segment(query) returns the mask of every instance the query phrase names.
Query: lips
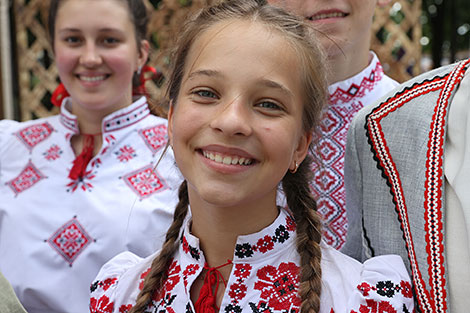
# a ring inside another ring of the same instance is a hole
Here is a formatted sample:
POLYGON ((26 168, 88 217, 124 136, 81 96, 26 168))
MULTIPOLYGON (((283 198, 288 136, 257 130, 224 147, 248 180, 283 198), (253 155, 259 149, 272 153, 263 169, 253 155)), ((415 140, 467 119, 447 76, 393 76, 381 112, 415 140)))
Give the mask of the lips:
POLYGON ((97 75, 78 74, 76 76, 82 81, 89 83, 94 83, 98 82, 103 81, 109 77, 110 76, 109 74, 97 75))
POLYGON ((349 14, 339 11, 321 11, 323 12, 319 12, 309 17, 306 18, 311 21, 315 21, 333 18, 342 18, 347 16, 349 14))
POLYGON ((204 157, 213 161, 217 163, 228 165, 241 165, 245 166, 253 164, 254 160, 253 159, 235 155, 229 155, 216 152, 202 150, 202 153, 204 157))

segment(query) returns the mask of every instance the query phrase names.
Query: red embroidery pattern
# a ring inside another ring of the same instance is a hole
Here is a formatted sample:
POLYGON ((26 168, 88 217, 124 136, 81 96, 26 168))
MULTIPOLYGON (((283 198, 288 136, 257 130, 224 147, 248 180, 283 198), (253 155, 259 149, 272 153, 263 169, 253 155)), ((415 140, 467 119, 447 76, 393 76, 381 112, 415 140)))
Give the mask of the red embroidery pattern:
POLYGON ((277 227, 273 236, 266 235, 265 237, 259 239, 256 244, 252 245, 249 243, 237 244, 235 248, 235 256, 240 259, 248 258, 253 256, 256 252, 265 253, 273 249, 275 243, 281 244, 293 236, 289 233, 295 232, 296 227, 295 223, 291 217, 287 216, 286 219, 286 226, 281 224, 277 227))
MULTIPOLYGON (((57 251, 71 266, 76 259, 92 241, 92 239, 84 229, 75 217, 69 221, 56 231, 47 241, 53 249, 57 251)), ((112 282, 108 282, 107 285, 108 285, 112 282)))
POLYGON ((384 102, 367 116, 366 132, 379 167, 388 181, 393 196, 393 200, 402 227, 410 261, 413 279, 419 305, 422 311, 430 313, 445 312, 447 307, 442 249, 442 239, 435 234, 442 234, 442 216, 440 215, 441 201, 440 177, 442 173, 443 133, 445 110, 451 92, 462 78, 465 72, 465 67, 470 63, 469 59, 458 64, 451 73, 442 78, 436 77, 432 80, 417 84, 384 102), (427 290, 418 266, 407 213, 407 208, 404 196, 400 177, 389 151, 380 123, 383 118, 410 100, 427 93, 442 89, 431 127, 428 149, 426 172, 425 210, 425 228, 428 235, 426 239, 428 244, 426 248, 429 256, 429 272, 433 295, 427 290))
POLYGON ((299 286, 299 267, 294 263, 291 262, 287 263, 281 263, 278 268, 270 265, 261 268, 257 273, 258 281, 254 284, 254 289, 261 291, 260 296, 260 300, 257 306, 258 309, 262 307, 264 309, 271 308, 275 310, 283 310, 287 312, 299 312, 301 301, 297 291, 299 286))
POLYGON ((134 148, 133 149, 130 145, 126 145, 122 147, 117 151, 115 153, 119 161, 124 163, 129 161, 135 157, 137 156, 137 154, 134 148))
POLYGON ((364 282, 357 286, 357 288, 365 297, 369 296, 372 291, 379 295, 384 297, 393 298, 397 293, 401 293, 405 298, 412 298, 413 296, 411 290, 411 284, 406 281, 402 281, 398 284, 396 284, 391 281, 379 281, 375 286, 364 282))
POLYGON ((139 284, 139 289, 141 290, 143 289, 144 281, 145 278, 149 273, 151 269, 151 267, 149 267, 146 271, 141 274, 139 284))
POLYGON ((317 200, 317 209, 323 220, 323 239, 330 245, 339 250, 344 245, 347 231, 347 223, 345 207, 344 168, 344 157, 347 133, 350 124, 355 114, 364 106, 360 99, 373 90, 376 85, 383 78, 383 70, 381 64, 378 62, 368 75, 363 77, 360 85, 352 84, 346 91, 339 87, 333 92, 330 95, 328 108, 323 117, 321 123, 321 135, 318 146, 318 152, 322 160, 322 166, 313 165, 312 169, 314 176, 311 186, 314 196, 317 200))
POLYGON ((236 278, 235 282, 228 286, 228 294, 230 298, 230 303, 225 307, 224 312, 229 313, 238 313, 243 311, 239 304, 242 299, 246 296, 247 288, 245 281, 250 275, 252 270, 252 266, 250 264, 238 263, 233 265, 235 268, 233 272, 236 278))
POLYGON ((52 133, 54 129, 48 122, 44 122, 44 123, 32 125, 20 130, 15 134, 26 146, 30 151, 38 144, 48 138, 52 133))
POLYGON ((366 305, 361 305, 358 312, 351 309, 351 313, 397 313, 397 312, 389 302, 385 301, 376 301, 371 299, 367 299, 366 301, 366 305))
POLYGON ((428 258, 427 260, 429 265, 428 270, 432 295, 435 307, 435 312, 447 312, 445 273, 444 264, 444 245, 442 211, 442 189, 435 186, 442 186, 443 168, 444 143, 447 109, 452 92, 460 82, 464 76, 466 71, 466 66, 470 63, 470 59, 465 62, 461 62, 449 75, 439 97, 432 120, 431 129, 429 133, 429 138, 426 162, 426 173, 424 205, 425 209, 425 219, 426 247, 428 258))
POLYGON ((366 93, 371 91, 378 82, 382 79, 383 75, 383 69, 379 61, 376 65, 375 69, 372 70, 368 77, 365 76, 362 80, 360 85, 352 84, 346 91, 341 88, 337 88, 334 92, 330 94, 329 103, 330 105, 334 105, 340 103, 347 103, 351 102, 354 97, 363 97, 366 93))
POLYGON ((196 274, 200 267, 198 264, 191 264, 187 266, 183 272, 183 282, 185 287, 187 287, 188 283, 188 278, 196 274))
POLYGON ((166 145, 167 139, 167 126, 162 124, 162 125, 155 126, 148 128, 140 130, 139 133, 148 147, 154 154, 162 147, 166 145))
POLYGON ((32 187, 41 180, 45 178, 45 176, 29 161, 25 168, 21 172, 17 177, 10 181, 6 183, 13 191, 17 195, 22 192, 32 187))
POLYGON ((160 293, 155 295, 152 302, 148 307, 155 308, 155 312, 175 312, 173 308, 171 307, 175 300, 178 295, 176 294, 172 294, 173 289, 179 282, 181 278, 181 268, 177 261, 173 260, 168 270, 166 277, 167 277, 163 286, 160 293))
POLYGON ((46 160, 51 161, 58 160, 63 152, 60 148, 60 147, 54 144, 45 152, 43 154, 46 160))
POLYGON ((129 310, 131 310, 133 306, 130 304, 126 305, 121 305, 121 307, 119 309, 119 313, 127 313, 131 311, 129 310))
POLYGON ((123 178, 125 182, 141 199, 146 198, 158 192, 163 191, 167 189, 165 180, 158 175, 157 171, 152 168, 154 167, 150 165, 124 176, 123 178))
POLYGON ((112 312, 114 308, 114 303, 109 301, 110 299, 106 296, 104 295, 98 299, 92 298, 90 300, 90 312, 93 313, 112 313, 112 312))

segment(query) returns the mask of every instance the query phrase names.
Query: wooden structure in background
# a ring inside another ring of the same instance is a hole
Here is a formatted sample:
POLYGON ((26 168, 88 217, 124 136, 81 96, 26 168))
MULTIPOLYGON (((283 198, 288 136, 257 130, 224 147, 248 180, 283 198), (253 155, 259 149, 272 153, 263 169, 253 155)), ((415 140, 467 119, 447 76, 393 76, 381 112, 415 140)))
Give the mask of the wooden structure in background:
MULTIPOLYGON (((20 93, 19 97, 21 120, 27 120, 58 113, 58 109, 52 106, 49 99, 52 93, 58 84, 57 71, 52 59, 53 57, 46 30, 48 1, 40 0, 14 0, 14 6, 16 31, 17 35, 17 60, 18 64, 20 93)), ((397 0, 385 8, 378 8, 373 28, 374 32, 372 43, 372 49, 376 51, 387 73, 399 81, 404 81, 418 73, 421 50, 419 39, 421 35, 421 26, 418 21, 421 13, 421 0, 397 0)), ((149 25, 152 48, 149 64, 159 69, 163 74, 163 81, 168 69, 169 62, 167 50, 170 46, 186 16, 206 4, 216 0, 147 0, 148 7, 153 11, 149 25)), ((161 86, 162 80, 155 82, 148 82, 147 88, 152 95, 158 97, 161 93, 161 86)))
POLYGON ((401 0, 399 1, 391 1, 390 5, 385 7, 376 9, 375 18, 372 28, 372 34, 371 48, 376 52, 384 67, 386 73, 398 81, 403 82, 415 76, 420 73, 420 68, 421 50, 420 39, 422 35, 420 20, 422 4, 422 0, 401 0))

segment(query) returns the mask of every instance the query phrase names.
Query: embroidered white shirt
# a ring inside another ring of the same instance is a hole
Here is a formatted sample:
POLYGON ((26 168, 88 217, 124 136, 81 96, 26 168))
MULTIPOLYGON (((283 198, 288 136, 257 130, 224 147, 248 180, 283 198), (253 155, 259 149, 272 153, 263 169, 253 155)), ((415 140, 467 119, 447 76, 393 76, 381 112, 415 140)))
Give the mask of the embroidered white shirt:
MULTIPOLYGON (((238 237, 233 257, 233 267, 227 285, 219 312, 231 313, 256 312, 266 312, 277 313, 286 312, 299 313, 301 301, 298 295, 299 279, 299 255, 296 250, 296 226, 293 220, 285 210, 281 210, 277 219, 270 225, 258 233, 238 237)), ((362 264, 321 242, 322 256, 322 276, 321 313, 364 312, 412 312, 414 306, 409 277, 400 257, 392 255, 373 258, 362 264)), ((90 306, 92 313, 128 312, 134 304, 153 260, 158 252, 144 259, 138 257, 128 252, 119 255, 104 265, 92 286, 90 306)), ((189 233, 190 218, 186 218, 180 238, 179 248, 172 261, 162 292, 154 297, 146 312, 195 312, 190 297, 191 286, 202 271, 205 261, 203 253, 199 247, 199 240, 189 233)))
POLYGON ((155 164, 162 152, 167 141, 167 120, 150 114, 146 100, 143 96, 131 105, 109 115, 103 120, 102 129, 103 144, 101 150, 89 163, 84 178, 74 181, 67 178, 75 156, 70 143, 71 136, 79 132, 77 118, 68 111, 68 100, 64 101, 60 115, 20 123, 4 120, 0 122, 0 270, 11 283, 21 302, 30 313, 55 312, 75 313, 88 311, 89 295, 89 286, 103 264, 120 252, 129 250, 141 256, 147 256, 160 248, 172 217, 177 200, 177 189, 182 179, 175 165, 172 152, 169 148, 159 166, 154 170, 155 164))
POLYGON ((363 71, 348 79, 329 85, 329 103, 321 122, 321 130, 318 151, 321 166, 313 166, 314 178, 312 185, 312 190, 317 200, 318 211, 324 219, 323 238, 330 245, 337 249, 341 248, 345 241, 347 229, 344 180, 344 158, 348 128, 355 114, 362 108, 375 102, 399 84, 384 74, 383 69, 376 55, 371 51, 371 62, 363 71))

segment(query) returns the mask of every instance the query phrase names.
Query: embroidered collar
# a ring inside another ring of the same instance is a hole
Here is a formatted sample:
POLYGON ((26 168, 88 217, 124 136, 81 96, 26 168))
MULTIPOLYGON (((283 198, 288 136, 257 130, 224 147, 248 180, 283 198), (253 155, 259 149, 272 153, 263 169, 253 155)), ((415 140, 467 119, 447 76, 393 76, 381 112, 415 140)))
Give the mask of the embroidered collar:
MULTIPOLYGON (((233 262, 254 262, 283 250, 277 249, 282 245, 290 245, 295 244, 295 237, 296 225, 293 219, 285 209, 280 209, 280 213, 274 222, 259 232, 253 234, 238 236, 233 258, 233 262)), ((188 256, 195 261, 201 264, 205 262, 203 254, 199 247, 199 239, 190 233, 189 228, 191 220, 190 216, 185 219, 180 237, 180 254, 188 256)))
POLYGON ((349 102, 356 97, 360 98, 363 97, 371 91, 377 83, 377 82, 381 80, 383 76, 383 68, 378 58, 374 52, 370 51, 372 58, 371 62, 364 70, 350 78, 330 85, 328 88, 330 96, 329 101, 330 105, 345 103, 349 102))
MULTIPOLYGON (((150 114, 150 112, 145 97, 140 97, 139 99, 127 107, 114 112, 105 117, 102 122, 102 127, 103 133, 108 132, 116 131, 134 124, 138 122, 150 114)), ((66 98, 62 103, 60 115, 60 120, 63 125, 74 133, 79 133, 78 121, 76 115, 71 113, 70 102, 70 98, 66 98)))

